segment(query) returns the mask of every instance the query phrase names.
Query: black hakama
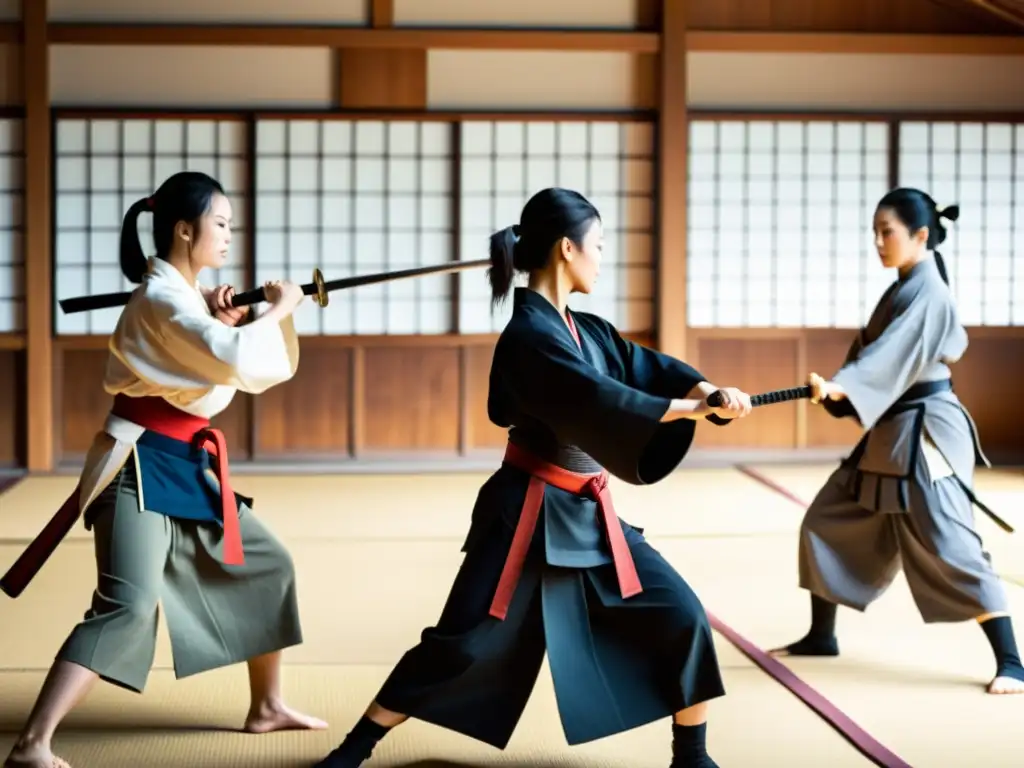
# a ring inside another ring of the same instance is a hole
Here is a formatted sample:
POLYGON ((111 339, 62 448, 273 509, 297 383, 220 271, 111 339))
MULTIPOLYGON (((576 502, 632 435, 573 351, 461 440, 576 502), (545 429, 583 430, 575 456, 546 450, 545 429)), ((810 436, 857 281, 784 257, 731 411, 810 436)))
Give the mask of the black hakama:
POLYGON ((498 586, 530 494, 532 473, 527 465, 593 478, 604 468, 630 484, 659 482, 681 461, 693 440, 694 421, 659 422, 673 398, 683 398, 703 379, 693 368, 652 350, 624 341, 609 323, 590 314, 574 313, 578 344, 555 308, 532 290, 517 289, 514 314, 495 350, 488 407, 492 422, 512 427, 506 462, 480 489, 464 551, 466 555, 436 626, 424 630, 420 643, 403 656, 375 699, 385 709, 438 725, 502 749, 507 745, 533 689, 546 650, 567 743, 589 742, 643 725, 725 694, 708 619, 695 593, 635 527, 615 518, 643 591, 624 598, 623 563, 614 553, 596 493, 545 483, 537 522, 506 612, 496 610, 498 586))

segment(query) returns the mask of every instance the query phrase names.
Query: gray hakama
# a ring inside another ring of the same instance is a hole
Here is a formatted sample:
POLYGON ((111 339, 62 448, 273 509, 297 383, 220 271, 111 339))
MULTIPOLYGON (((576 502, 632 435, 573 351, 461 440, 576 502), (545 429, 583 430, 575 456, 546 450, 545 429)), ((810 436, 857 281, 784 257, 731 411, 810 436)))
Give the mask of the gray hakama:
POLYGON ((535 531, 527 540, 523 565, 503 619, 494 614, 500 578, 537 482, 509 456, 518 453, 581 475, 606 471, 632 484, 655 483, 670 473, 690 448, 695 426, 692 420, 659 423, 672 398, 684 398, 703 378, 692 368, 657 352, 624 341, 609 323, 590 314, 573 313, 581 342, 578 347, 556 309, 535 291, 516 289, 514 314, 496 347, 491 373, 488 409, 492 422, 510 429, 512 448, 504 465, 481 487, 463 551, 467 553, 437 624, 423 631, 420 643, 404 655, 375 698, 380 707, 459 732, 501 749, 507 745, 532 691, 546 651, 565 736, 570 745, 595 740, 663 718, 724 694, 708 619, 698 599, 682 577, 644 539, 641 531, 616 518, 644 591, 624 598, 597 500, 545 482, 535 531))
POLYGON ((847 392, 847 401, 826 401, 826 408, 835 416, 853 416, 868 431, 819 492, 806 513, 800 532, 799 557, 800 586, 828 601, 862 611, 887 588, 902 565, 920 613, 926 622, 957 622, 1008 609, 1005 592, 974 527, 973 469, 977 461, 987 465, 973 420, 952 390, 949 365, 960 359, 967 347, 967 333, 959 322, 951 293, 931 258, 920 263, 887 290, 851 348, 844 365, 833 379, 847 392))

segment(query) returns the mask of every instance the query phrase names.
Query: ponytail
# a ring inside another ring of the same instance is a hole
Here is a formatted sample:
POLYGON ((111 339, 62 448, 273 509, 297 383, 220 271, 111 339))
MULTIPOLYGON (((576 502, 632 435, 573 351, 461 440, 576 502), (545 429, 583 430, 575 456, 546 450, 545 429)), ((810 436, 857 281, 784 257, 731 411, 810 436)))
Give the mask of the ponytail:
POLYGON ((490 237, 490 259, 491 265, 488 271, 488 277, 491 288, 492 298, 492 307, 500 304, 505 301, 512 287, 515 269, 514 262, 514 253, 518 238, 519 225, 514 225, 494 233, 490 237))
POLYGON ((145 198, 136 202, 129 208, 124 217, 120 237, 120 264, 123 275, 133 284, 140 284, 147 270, 148 264, 139 239, 137 222, 139 214, 150 209, 150 198, 145 198))
POLYGON ((949 285, 948 273, 941 253, 936 250, 934 253, 934 259, 940 275, 946 285, 949 285))
POLYGON ((490 267, 488 274, 492 295, 492 308, 502 303, 511 291, 516 271, 532 273, 548 266, 555 245, 565 237, 580 246, 588 230, 600 216, 596 208, 578 192, 560 188, 547 188, 535 194, 524 206, 519 224, 507 227, 490 236, 490 267))
MULTIPOLYGON (((943 219, 953 222, 958 220, 960 213, 960 206, 953 204, 940 209, 936 206, 936 220, 940 234, 936 238, 935 246, 945 240, 946 234, 946 230, 941 221, 943 219)), ((940 252, 936 248, 934 251, 934 257, 939 273, 946 285, 949 285, 948 274, 944 260, 940 252)))

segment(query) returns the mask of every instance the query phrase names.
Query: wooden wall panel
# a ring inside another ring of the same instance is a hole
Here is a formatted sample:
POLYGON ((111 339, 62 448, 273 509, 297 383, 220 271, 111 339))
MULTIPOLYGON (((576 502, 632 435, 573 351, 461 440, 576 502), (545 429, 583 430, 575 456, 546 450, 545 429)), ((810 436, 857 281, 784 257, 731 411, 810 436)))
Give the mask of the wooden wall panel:
POLYGON ((352 349, 311 346, 307 344, 301 350, 299 369, 293 379, 254 398, 255 426, 255 451, 259 457, 270 457, 285 454, 321 454, 325 456, 338 456, 350 452, 350 422, 352 387, 352 349))
POLYGON ((988 335, 981 330, 972 333, 969 349, 960 362, 953 367, 953 381, 956 392, 975 420, 984 450, 992 461, 1019 463, 1024 456, 1024 442, 1021 437, 1024 420, 1024 407, 1020 395, 1020 383, 1024 378, 1024 329, 1013 329, 1004 336, 988 335))
MULTIPOLYGON (((58 459, 65 461, 80 461, 89 449, 96 433, 102 428, 114 399, 105 392, 102 385, 108 354, 106 349, 89 349, 66 349, 55 353, 56 378, 58 387, 57 430, 60 441, 58 459)), ((227 410, 211 421, 212 426, 223 430, 228 444, 229 457, 233 460, 249 459, 250 409, 249 395, 237 395, 227 410)))
MULTIPOLYGON (((853 329, 831 329, 807 332, 805 336, 805 360, 806 370, 798 371, 792 386, 803 384, 812 371, 826 378, 835 374, 841 366, 856 334, 853 329)), ((806 402, 804 406, 807 413, 807 447, 814 448, 854 445, 862 433, 862 429, 851 419, 834 419, 823 408, 806 402)))
POLYGON ((0 350, 0 467, 24 466, 25 403, 24 392, 24 353, 19 350, 0 350))
POLYGON ((468 445, 470 449, 490 449, 503 447, 507 441, 507 430, 499 428, 490 422, 487 413, 487 400, 490 370, 493 354, 493 346, 472 346, 466 349, 466 398, 466 416, 468 424, 468 445))
MULTIPOLYGON (((487 419, 486 400, 493 344, 479 338, 440 344, 327 338, 306 342, 296 378, 255 398, 240 395, 214 423, 226 432, 233 460, 246 460, 251 439, 258 459, 339 461, 350 457, 380 460, 501 449, 507 433, 487 419)), ((740 329, 697 329, 691 332, 689 360, 716 384, 741 387, 752 393, 800 385, 811 370, 830 377, 841 366, 854 331, 833 329, 769 333, 740 329)), ((997 463, 1019 462, 1024 456, 1019 436, 1024 415, 1015 387, 1024 377, 1024 329, 971 329, 971 348, 954 370, 955 389, 976 420, 986 453, 997 463)), ((853 421, 832 419, 821 408, 802 402, 763 407, 748 419, 722 428, 701 425, 695 445, 709 450, 852 448, 862 431, 853 421)), ((65 349, 55 369, 59 388, 58 421, 63 461, 80 461, 109 410, 111 400, 102 390, 105 349, 65 349)), ((11 424, 23 412, 18 395, 8 396, 22 380, 18 351, 0 351, 0 465, 11 464, 20 456, 11 424)))
MULTIPOLYGON (((720 386, 735 386, 751 393, 793 386, 799 351, 798 338, 785 339, 702 339, 698 342, 699 369, 709 380, 720 386)), ((786 403, 760 409, 746 419, 723 427, 702 424, 698 430, 695 446, 700 448, 747 447, 767 448, 771 447, 792 448, 796 447, 796 403, 786 403)))
POLYGON ((57 418, 56 431, 60 442, 58 456, 65 459, 76 459, 84 456, 90 446, 97 431, 101 429, 112 404, 112 398, 104 392, 102 385, 108 353, 105 349, 57 350, 54 355, 57 375, 58 406, 55 414, 57 418))
POLYGON ((369 451, 457 451, 459 447, 460 391, 459 350, 454 347, 367 348, 364 353, 362 410, 365 448, 369 451))
POLYGON ((346 108, 424 109, 427 102, 427 51, 423 49, 366 49, 343 49, 338 51, 338 104, 346 108))
POLYGON ((704 30, 803 32, 836 32, 952 34, 1014 34, 1018 32, 1013 26, 989 14, 973 9, 963 0, 860 0, 856 2, 812 0, 688 0, 689 28, 704 30))

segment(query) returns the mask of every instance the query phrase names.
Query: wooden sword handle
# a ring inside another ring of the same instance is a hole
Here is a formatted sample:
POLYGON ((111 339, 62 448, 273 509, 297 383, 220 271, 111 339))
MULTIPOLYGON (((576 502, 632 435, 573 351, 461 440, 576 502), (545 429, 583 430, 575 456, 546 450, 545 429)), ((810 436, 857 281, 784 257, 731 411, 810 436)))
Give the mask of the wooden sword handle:
MULTIPOLYGON (((758 407, 764 405, 781 403, 801 399, 809 399, 811 395, 811 389, 808 385, 771 391, 751 396, 751 407, 758 407)), ((719 389, 708 396, 706 401, 710 407, 720 407, 723 403, 723 396, 719 389)), ((715 414, 710 414, 705 417, 709 422, 719 426, 724 426, 731 423, 732 419, 726 419, 715 414)))

